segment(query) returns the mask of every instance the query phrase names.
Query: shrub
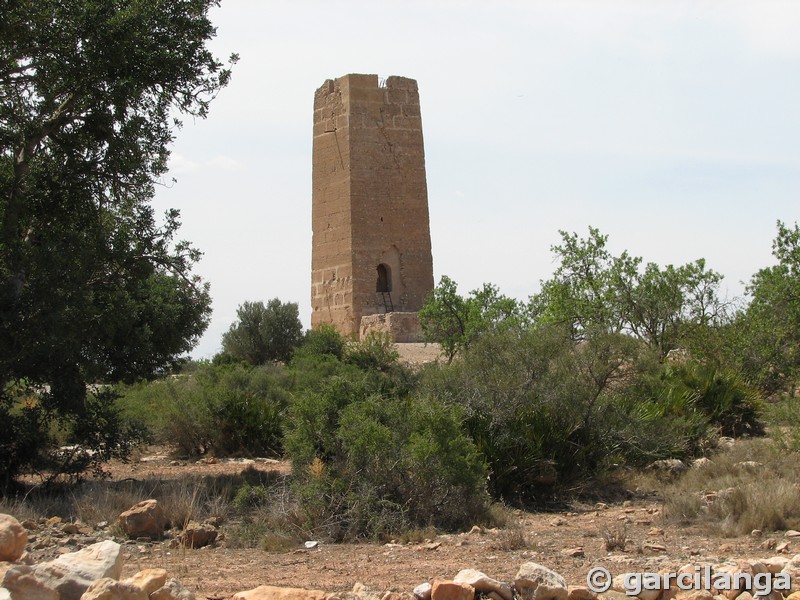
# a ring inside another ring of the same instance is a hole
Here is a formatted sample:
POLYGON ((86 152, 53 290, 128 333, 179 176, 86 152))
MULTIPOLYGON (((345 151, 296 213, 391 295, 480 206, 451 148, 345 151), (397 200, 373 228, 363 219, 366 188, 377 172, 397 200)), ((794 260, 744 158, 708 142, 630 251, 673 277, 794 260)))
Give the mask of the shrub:
POLYGON ((145 415, 157 439, 173 442, 186 454, 202 454, 212 451, 221 455, 238 453, 254 455, 279 456, 282 452, 283 419, 288 400, 288 379, 282 367, 270 365, 255 367, 239 364, 217 366, 206 364, 198 368, 194 373, 134 386, 127 391, 120 404, 128 414, 145 415))
POLYGON ((368 374, 336 376, 322 390, 299 393, 291 405, 285 446, 292 459, 298 497, 306 528, 318 535, 334 539, 385 538, 411 527, 437 526, 452 529, 472 524, 485 508, 485 468, 475 448, 462 432, 458 411, 439 402, 408 396, 375 393, 368 374))

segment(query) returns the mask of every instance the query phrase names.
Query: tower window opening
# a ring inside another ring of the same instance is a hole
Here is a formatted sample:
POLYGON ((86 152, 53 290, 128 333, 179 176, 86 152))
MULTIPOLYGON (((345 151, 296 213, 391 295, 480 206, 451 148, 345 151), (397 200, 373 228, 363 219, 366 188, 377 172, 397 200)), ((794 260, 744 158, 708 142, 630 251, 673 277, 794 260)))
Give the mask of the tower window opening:
POLYGON ((376 292, 383 293, 391 292, 391 275, 390 268, 384 264, 379 264, 377 267, 377 275, 376 292))

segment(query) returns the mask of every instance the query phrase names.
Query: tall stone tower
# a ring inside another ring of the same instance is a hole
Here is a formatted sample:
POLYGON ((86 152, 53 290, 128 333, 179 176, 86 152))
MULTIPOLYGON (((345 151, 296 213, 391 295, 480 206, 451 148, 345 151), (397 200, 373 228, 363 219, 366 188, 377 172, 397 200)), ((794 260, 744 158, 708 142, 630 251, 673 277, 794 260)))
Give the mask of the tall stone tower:
POLYGON ((379 321, 384 324, 393 319, 395 328, 411 337, 415 315, 434 286, 423 141, 418 89, 416 80, 393 76, 380 84, 377 75, 350 74, 324 83, 315 93, 313 141, 312 252, 312 328, 327 322, 345 336, 359 336, 379 321), (361 320, 371 315, 384 315, 376 318, 361 320))

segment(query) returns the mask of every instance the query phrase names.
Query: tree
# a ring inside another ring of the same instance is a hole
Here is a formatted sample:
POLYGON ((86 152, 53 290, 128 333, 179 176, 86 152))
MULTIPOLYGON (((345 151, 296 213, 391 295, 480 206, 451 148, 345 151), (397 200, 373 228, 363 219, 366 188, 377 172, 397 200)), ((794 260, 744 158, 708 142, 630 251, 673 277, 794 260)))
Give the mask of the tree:
POLYGON ((237 319, 223 336, 222 342, 224 351, 236 358, 254 365, 264 364, 271 361, 279 361, 286 362, 291 358, 293 350, 303 342, 302 324, 299 319, 298 303, 282 303, 278 298, 274 298, 265 306, 263 302, 244 302, 237 310, 237 319))
POLYGON ((419 313, 419 318, 426 340, 440 343, 449 361, 460 351, 469 347, 482 333, 509 325, 518 324, 524 321, 523 311, 517 301, 500 294, 498 288, 491 284, 485 284, 479 289, 473 290, 466 299, 457 293, 457 284, 447 276, 442 276, 440 282, 431 293, 419 313))
POLYGON ((618 256, 612 255, 606 248, 608 236, 601 234, 598 229, 590 227, 587 239, 561 231, 563 243, 552 248, 560 263, 552 279, 542 283, 541 292, 531 298, 529 309, 534 320, 541 324, 556 324, 566 326, 574 339, 580 340, 596 334, 627 333, 645 342, 658 351, 662 357, 692 336, 711 326, 718 326, 725 318, 724 303, 717 297, 721 274, 706 268, 704 259, 680 266, 667 265, 664 269, 654 263, 643 264, 642 258, 629 255, 626 251, 618 256))
POLYGON ((0 179, 0 387, 3 417, 18 418, 9 395, 12 385, 50 386, 48 404, 58 416, 87 416, 86 381, 146 378, 169 366, 193 346, 206 327, 211 308, 208 287, 191 270, 201 254, 188 244, 174 241, 179 224, 177 211, 169 211, 161 224, 149 203, 160 177, 166 173, 169 148, 182 115, 205 118, 211 100, 229 80, 230 72, 205 46, 215 33, 207 12, 216 0, 0 0, 0 179))
POLYGON ((752 378, 768 393, 778 391, 800 374, 800 229, 796 222, 793 228, 777 221, 778 232, 773 244, 773 253, 779 264, 759 270, 752 278, 748 290, 751 302, 736 324, 740 335, 740 353, 743 369, 752 378))

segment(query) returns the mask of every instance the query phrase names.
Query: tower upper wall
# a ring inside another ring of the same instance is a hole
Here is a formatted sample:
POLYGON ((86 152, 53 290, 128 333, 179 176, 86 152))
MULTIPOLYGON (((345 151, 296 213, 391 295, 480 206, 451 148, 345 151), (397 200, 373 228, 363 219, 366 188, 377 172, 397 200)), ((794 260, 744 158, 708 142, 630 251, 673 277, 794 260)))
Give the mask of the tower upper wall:
POLYGON ((357 334, 361 316, 391 311, 418 311, 433 286, 432 260, 421 118, 418 88, 416 80, 391 76, 380 86, 377 75, 347 75, 335 80, 328 80, 316 91, 314 106, 312 245, 312 326, 329 322, 346 335, 357 334), (388 296, 378 278, 388 274, 390 281, 388 296))

